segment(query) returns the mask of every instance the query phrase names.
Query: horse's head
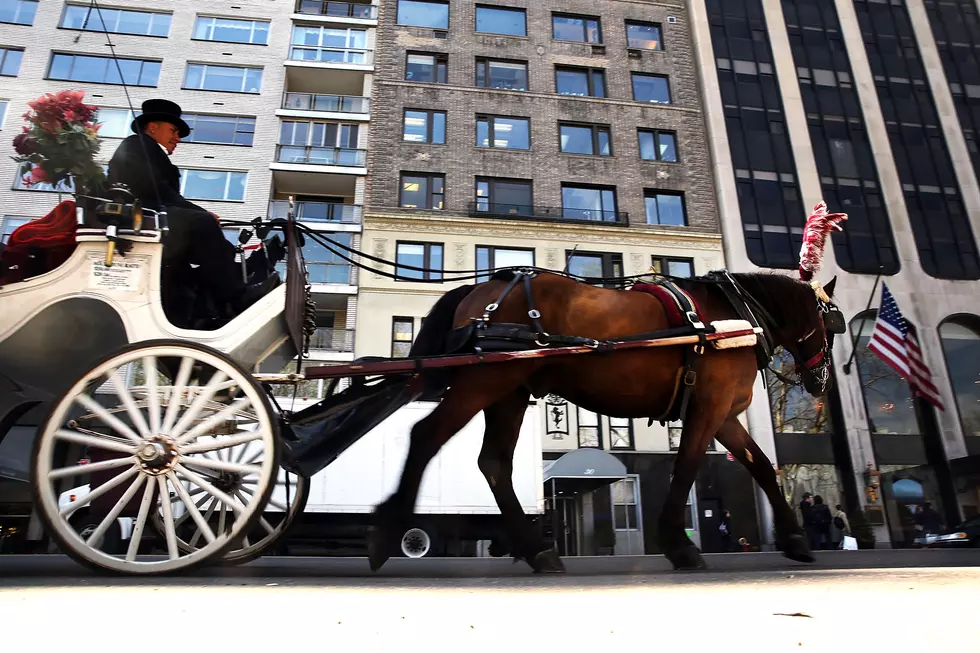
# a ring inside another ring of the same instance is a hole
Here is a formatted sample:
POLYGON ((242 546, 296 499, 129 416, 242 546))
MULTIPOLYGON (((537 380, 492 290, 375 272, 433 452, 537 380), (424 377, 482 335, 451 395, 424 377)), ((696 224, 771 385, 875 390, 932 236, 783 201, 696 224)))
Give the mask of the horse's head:
POLYGON ((787 302, 787 319, 782 321, 774 335, 777 342, 795 358, 797 372, 804 388, 813 396, 821 396, 828 390, 832 379, 830 364, 834 335, 846 331, 845 319, 832 300, 836 277, 825 287, 809 286, 809 290, 801 290, 801 299, 796 302, 787 302))

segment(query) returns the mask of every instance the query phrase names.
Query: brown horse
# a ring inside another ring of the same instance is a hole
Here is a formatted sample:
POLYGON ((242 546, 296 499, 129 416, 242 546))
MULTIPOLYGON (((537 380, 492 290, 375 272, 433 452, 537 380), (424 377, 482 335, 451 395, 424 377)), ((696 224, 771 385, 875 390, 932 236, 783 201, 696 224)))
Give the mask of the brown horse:
MULTIPOLYGON (((589 411, 616 417, 639 418, 663 415, 672 399, 678 370, 684 365, 683 346, 673 346, 522 360, 425 374, 431 390, 446 391, 439 406, 412 428, 410 448, 398 489, 374 511, 375 522, 368 539, 370 566, 376 570, 393 554, 411 519, 424 469, 443 445, 481 410, 485 413, 486 432, 477 464, 489 483, 506 525, 513 557, 525 560, 536 572, 559 572, 565 570, 556 552, 531 529, 511 484, 513 454, 530 394, 540 398, 552 392, 589 411)), ((685 502, 709 443, 716 437, 751 473, 773 506, 778 547, 788 558, 812 563, 813 557, 793 512, 779 490, 771 462, 736 419, 750 404, 759 364, 753 347, 714 349, 708 345, 697 365, 697 378, 688 407, 668 495, 659 520, 659 545, 676 568, 704 568, 703 558, 684 531, 685 502)), ((668 316, 660 302, 648 293, 600 288, 550 272, 533 277, 531 294, 545 332, 607 341, 668 328, 668 316)), ((774 345, 782 346, 795 357, 804 387, 815 396, 825 393, 829 379, 829 334, 820 313, 829 309, 809 284, 777 274, 732 274, 739 285, 763 310, 756 310, 774 345)), ((467 325, 500 296, 508 275, 497 275, 487 283, 459 287, 442 296, 428 315, 410 353, 411 357, 445 354, 447 338, 453 328, 467 325)), ((739 317, 716 283, 700 278, 675 282, 697 301, 703 323, 739 317)), ((518 283, 493 313, 492 323, 528 323, 529 300, 518 283)), ((824 290, 832 296, 835 279, 824 290)))

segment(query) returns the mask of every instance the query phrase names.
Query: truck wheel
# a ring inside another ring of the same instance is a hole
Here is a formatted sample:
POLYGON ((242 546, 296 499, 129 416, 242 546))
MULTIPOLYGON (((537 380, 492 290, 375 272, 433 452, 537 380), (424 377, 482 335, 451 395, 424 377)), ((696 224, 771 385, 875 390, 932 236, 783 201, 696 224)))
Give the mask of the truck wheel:
POLYGON ((401 550, 404 555, 409 558, 420 558, 426 555, 432 547, 432 539, 427 532, 419 528, 412 528, 405 533, 401 540, 401 550))

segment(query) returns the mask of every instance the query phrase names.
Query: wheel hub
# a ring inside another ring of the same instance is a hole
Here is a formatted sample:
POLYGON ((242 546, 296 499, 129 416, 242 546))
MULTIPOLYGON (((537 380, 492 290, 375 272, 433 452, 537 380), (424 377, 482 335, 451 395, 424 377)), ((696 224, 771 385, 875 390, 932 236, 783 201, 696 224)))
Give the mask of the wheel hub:
POLYGON ((143 472, 153 475, 162 475, 174 470, 178 457, 174 441, 166 436, 156 435, 144 441, 137 450, 137 457, 140 462, 140 467, 143 472))

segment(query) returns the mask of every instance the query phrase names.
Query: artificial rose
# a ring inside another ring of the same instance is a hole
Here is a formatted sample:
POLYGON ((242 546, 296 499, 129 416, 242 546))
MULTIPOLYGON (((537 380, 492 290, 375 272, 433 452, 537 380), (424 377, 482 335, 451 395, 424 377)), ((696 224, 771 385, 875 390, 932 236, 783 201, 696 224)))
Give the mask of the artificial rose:
POLYGON ((36 153, 37 141, 26 133, 20 133, 13 140, 13 144, 16 151, 19 154, 27 156, 36 153))

